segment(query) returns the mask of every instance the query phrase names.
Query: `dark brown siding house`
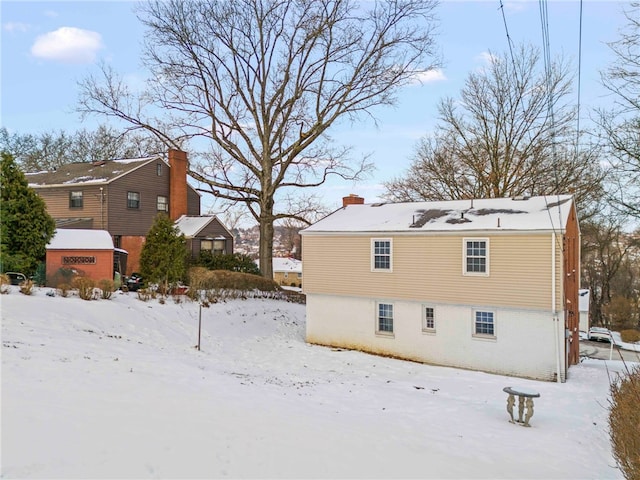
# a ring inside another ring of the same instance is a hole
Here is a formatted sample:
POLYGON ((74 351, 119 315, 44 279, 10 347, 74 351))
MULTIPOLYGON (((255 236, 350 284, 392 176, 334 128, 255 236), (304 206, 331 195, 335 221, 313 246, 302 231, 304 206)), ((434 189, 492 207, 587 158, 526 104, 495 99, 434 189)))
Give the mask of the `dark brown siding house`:
POLYGON ((185 215, 176 220, 176 226, 186 239, 188 249, 192 258, 197 258, 201 251, 208 251, 214 254, 229 254, 233 253, 233 236, 225 226, 218 220, 216 216, 189 216, 185 215))
POLYGON ((54 171, 25 174, 29 184, 46 203, 48 212, 56 221, 57 228, 83 228, 107 230, 112 237, 115 248, 126 250, 128 255, 126 274, 139 270, 140 253, 147 234, 158 212, 166 212, 174 222, 183 215, 200 216, 200 195, 187 181, 187 153, 177 150, 169 150, 168 156, 160 155, 145 158, 113 160, 90 163, 71 163, 60 167, 54 171))

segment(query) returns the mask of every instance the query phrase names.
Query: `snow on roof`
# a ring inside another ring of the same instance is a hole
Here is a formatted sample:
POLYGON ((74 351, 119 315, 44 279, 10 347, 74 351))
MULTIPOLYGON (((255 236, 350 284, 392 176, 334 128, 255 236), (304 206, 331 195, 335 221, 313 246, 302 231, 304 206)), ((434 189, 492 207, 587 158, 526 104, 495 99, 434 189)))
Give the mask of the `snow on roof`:
POLYGON ((86 162, 80 162, 64 164, 51 171, 32 173, 24 173, 29 185, 35 188, 40 187, 76 184, 85 184, 108 183, 123 175, 131 172, 152 161, 164 161, 160 155, 140 158, 111 160, 92 163, 86 162))
POLYGON ((78 249, 87 250, 113 250, 114 247, 111 235, 107 231, 103 230, 75 229, 57 229, 55 235, 47 246, 47 249, 54 250, 74 250, 78 249))
POLYGON ((272 259, 273 272, 287 272, 302 273, 302 261, 292 258, 277 258, 272 259))
POLYGON ((212 221, 217 217, 213 216, 192 216, 182 215, 175 223, 175 225, 182 234, 187 238, 193 238, 204 228, 212 221))
POLYGON ((571 195, 553 195, 547 196, 441 201, 397 203, 380 203, 357 205, 349 205, 338 210, 302 231, 303 234, 326 232, 420 232, 492 231, 517 231, 560 230, 565 227, 573 200, 571 195))

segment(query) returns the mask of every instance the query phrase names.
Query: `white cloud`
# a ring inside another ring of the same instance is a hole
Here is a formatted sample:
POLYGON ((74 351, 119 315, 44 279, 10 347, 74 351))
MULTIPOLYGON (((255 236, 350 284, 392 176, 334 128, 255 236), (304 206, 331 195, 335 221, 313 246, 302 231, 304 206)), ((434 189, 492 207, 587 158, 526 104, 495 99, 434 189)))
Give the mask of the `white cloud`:
POLYGON ((416 84, 420 84, 429 83, 433 82, 446 80, 446 77, 442 69, 431 69, 426 71, 420 72, 414 75, 412 79, 412 83, 416 84))
POLYGON ((498 58, 496 55, 490 53, 485 51, 485 52, 480 53, 476 58, 478 61, 484 64, 489 65, 494 63, 498 58))
POLYGON ((103 47, 101 37, 99 33, 72 27, 62 27, 57 30, 45 34, 38 37, 31 49, 31 53, 36 57, 48 60, 57 61, 62 63, 75 64, 92 63, 96 58, 97 52, 103 47))
POLYGON ((59 15, 56 11, 50 10, 46 10, 44 13, 45 16, 51 18, 55 18, 59 16, 59 15))
POLYGON ((8 22, 2 25, 3 30, 9 32, 9 33, 20 32, 26 32, 29 30, 30 26, 27 24, 19 22, 8 22))

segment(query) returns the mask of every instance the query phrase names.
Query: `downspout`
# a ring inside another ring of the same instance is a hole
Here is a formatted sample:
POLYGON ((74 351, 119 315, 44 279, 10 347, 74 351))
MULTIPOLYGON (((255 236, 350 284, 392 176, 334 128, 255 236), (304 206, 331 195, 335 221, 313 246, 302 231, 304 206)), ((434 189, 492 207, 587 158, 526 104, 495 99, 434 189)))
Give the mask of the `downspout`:
POLYGON ((555 335, 556 367, 557 383, 561 383, 561 363, 560 356, 562 352, 560 345, 561 338, 559 333, 560 323, 556 309, 556 235, 554 231, 551 236, 552 244, 552 277, 551 281, 552 289, 552 306, 551 310, 553 318, 553 323, 555 335))

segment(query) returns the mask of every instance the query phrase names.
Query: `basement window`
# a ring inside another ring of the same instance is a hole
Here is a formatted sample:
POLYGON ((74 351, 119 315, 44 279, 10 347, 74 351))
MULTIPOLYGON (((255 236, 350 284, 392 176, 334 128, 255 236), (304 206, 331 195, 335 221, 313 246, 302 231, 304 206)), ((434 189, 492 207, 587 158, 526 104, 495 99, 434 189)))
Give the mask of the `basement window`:
POLYGON ((475 310, 474 313, 474 329, 473 327, 474 336, 480 337, 495 338, 496 336, 495 314, 493 311, 475 310))
POLYGON ((436 328, 435 317, 435 309, 433 306, 429 306, 423 305, 422 308, 422 331, 426 333, 435 333, 436 328))
POLYGON ((386 335, 393 335, 393 304, 385 303, 377 303, 376 328, 376 333, 386 335))

